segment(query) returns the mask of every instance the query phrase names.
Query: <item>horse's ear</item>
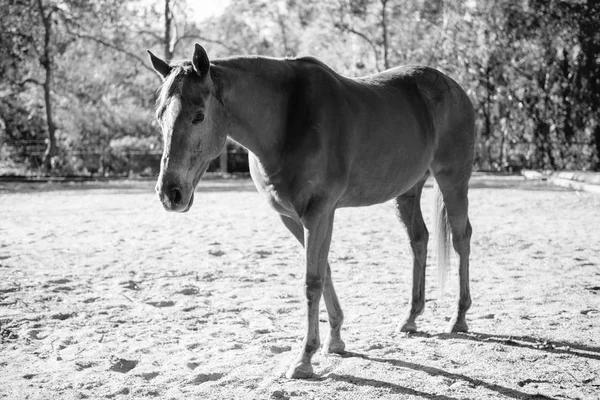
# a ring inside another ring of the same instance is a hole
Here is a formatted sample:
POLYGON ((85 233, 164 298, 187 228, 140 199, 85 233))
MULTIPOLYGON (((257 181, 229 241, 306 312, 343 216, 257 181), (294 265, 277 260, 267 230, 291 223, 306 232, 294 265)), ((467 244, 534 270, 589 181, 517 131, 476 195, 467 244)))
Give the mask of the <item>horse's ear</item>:
POLYGON ((210 68, 210 63, 206 52, 204 48, 200 44, 196 43, 195 45, 194 52, 192 59, 192 65, 195 72, 203 79, 208 73, 210 68))
POLYGON ((157 57, 149 50, 146 51, 149 53, 150 59, 150 60, 155 71, 159 73, 162 77, 163 79, 167 77, 173 68, 166 63, 166 62, 161 59, 157 57))

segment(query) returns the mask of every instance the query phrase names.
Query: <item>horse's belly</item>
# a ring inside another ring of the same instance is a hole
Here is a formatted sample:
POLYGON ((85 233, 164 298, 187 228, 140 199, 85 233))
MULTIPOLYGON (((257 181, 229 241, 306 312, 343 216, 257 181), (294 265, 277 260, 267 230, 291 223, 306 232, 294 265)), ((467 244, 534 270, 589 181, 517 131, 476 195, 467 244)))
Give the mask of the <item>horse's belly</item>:
MULTIPOLYGON (((344 160, 349 169, 347 188, 339 203, 340 207, 365 206, 385 202, 401 195, 413 187, 427 172, 435 151, 435 135, 424 114, 414 112, 395 113, 389 106, 376 112, 363 123, 357 124, 357 129, 352 132, 354 139, 344 160)), ((401 103, 395 106, 400 110, 412 110, 409 105, 401 103)))
POLYGON ((384 163, 376 159, 370 162, 358 163, 352 169, 346 190, 338 203, 339 207, 350 207, 367 206, 382 203, 395 198, 407 192, 424 176, 428 169, 433 155, 431 151, 426 151, 407 158, 401 156, 384 163))
POLYGON ((368 206, 385 202, 395 198, 405 193, 415 185, 425 174, 426 169, 421 174, 415 175, 408 179, 397 180, 389 179, 377 181, 373 181, 368 185, 361 185, 349 186, 337 205, 340 207, 355 207, 368 206))

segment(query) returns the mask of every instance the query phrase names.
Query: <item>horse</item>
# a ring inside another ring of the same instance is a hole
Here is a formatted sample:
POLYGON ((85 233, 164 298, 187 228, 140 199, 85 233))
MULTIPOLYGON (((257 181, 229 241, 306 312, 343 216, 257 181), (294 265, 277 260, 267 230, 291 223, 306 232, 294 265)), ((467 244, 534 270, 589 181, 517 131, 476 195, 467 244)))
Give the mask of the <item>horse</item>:
POLYGON ((324 299, 330 327, 322 352, 344 354, 345 344, 340 334, 344 317, 334 287, 328 258, 335 212, 337 208, 367 206, 394 200, 398 217, 405 226, 412 250, 412 296, 409 309, 397 329, 404 332, 417 332, 416 319, 424 310, 425 272, 429 234, 422 216, 420 198, 426 180, 433 175, 437 201, 435 221, 439 271, 446 271, 451 245, 458 255, 459 289, 457 305, 448 328, 451 333, 468 331, 465 315, 471 304, 469 284, 469 258, 472 229, 468 216, 468 186, 474 159, 474 111, 469 97, 454 80, 432 68, 421 66, 401 66, 368 76, 353 78, 341 76, 321 61, 311 57, 281 59, 257 56, 244 56, 210 60, 204 48, 196 43, 191 59, 171 65, 148 51, 153 68, 164 79, 158 93, 156 116, 162 130, 164 147, 156 190, 164 208, 169 211, 186 212, 192 207, 195 188, 211 161, 222 152, 228 136, 248 149, 250 173, 256 187, 279 215, 284 225, 305 249, 304 293, 306 298, 306 329, 300 352, 286 373, 286 378, 309 378, 313 373, 311 358, 320 347, 319 322, 320 298, 324 299))

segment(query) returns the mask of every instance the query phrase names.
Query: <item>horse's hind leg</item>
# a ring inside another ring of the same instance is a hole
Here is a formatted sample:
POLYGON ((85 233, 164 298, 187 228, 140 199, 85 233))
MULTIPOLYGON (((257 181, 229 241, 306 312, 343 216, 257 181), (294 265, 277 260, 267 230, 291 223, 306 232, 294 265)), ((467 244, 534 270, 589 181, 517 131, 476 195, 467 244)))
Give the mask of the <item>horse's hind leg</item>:
POLYGON ((396 198, 396 214, 406 227, 413 255, 413 271, 411 304, 408 313, 397 329, 403 332, 416 332, 417 328, 415 320, 423 311, 425 303, 425 276, 427 252, 427 245, 429 235, 423 219, 420 204, 421 195, 424 184, 429 174, 427 174, 417 184, 406 193, 396 198))
POLYGON ((450 322, 448 329, 449 332, 464 332, 468 331, 468 326, 465 319, 465 315, 471 305, 471 301, 469 283, 469 268, 470 242, 472 231, 471 225, 468 216, 468 178, 471 173, 461 175, 441 172, 436 174, 435 178, 440 188, 443 198, 452 235, 452 244, 459 257, 459 294, 457 308, 450 322))
MULTIPOLYGON (((343 320, 343 313, 332 282, 331 271, 329 263, 327 263, 327 270, 323 288, 323 297, 328 315, 330 330, 329 334, 322 348, 322 353, 344 353, 345 345, 341 337, 340 333, 343 320)), ((287 228, 304 247, 304 234, 302 224, 298 221, 281 214, 281 220, 287 228)))

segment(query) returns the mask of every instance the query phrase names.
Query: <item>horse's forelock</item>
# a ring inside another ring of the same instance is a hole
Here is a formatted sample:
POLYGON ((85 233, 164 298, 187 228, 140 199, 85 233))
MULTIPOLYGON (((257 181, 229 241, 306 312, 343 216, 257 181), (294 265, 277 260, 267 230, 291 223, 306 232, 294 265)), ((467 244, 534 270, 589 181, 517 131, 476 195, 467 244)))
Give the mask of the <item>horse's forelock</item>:
POLYGON ((159 120, 165 110, 169 98, 176 94, 181 94, 182 88, 181 83, 185 75, 193 71, 191 63, 187 62, 184 62, 174 66, 172 71, 165 79, 160 86, 158 90, 158 97, 156 103, 157 107, 157 117, 159 120))

